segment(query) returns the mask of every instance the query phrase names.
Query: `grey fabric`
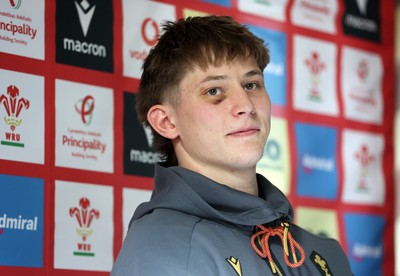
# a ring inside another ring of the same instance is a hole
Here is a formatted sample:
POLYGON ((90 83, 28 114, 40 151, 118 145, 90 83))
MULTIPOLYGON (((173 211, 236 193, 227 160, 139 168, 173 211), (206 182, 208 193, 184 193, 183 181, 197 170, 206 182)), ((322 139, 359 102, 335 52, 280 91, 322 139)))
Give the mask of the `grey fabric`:
MULTIPOLYGON (((112 271, 111 276, 190 275, 252 276, 263 275, 273 275, 269 263, 256 254, 251 245, 251 237, 258 224, 271 225, 283 219, 293 221, 293 211, 286 197, 263 176, 257 175, 259 190, 259 197, 238 191, 224 185, 219 184, 197 173, 178 167, 165 168, 156 164, 155 187, 150 201, 139 205, 131 221, 130 227, 112 271)), ((316 236, 291 223, 288 231, 305 251, 305 262, 298 268, 289 268, 285 262, 281 239, 277 237, 270 238, 269 243, 275 262, 284 275, 352 275, 346 256, 336 240, 316 236)))

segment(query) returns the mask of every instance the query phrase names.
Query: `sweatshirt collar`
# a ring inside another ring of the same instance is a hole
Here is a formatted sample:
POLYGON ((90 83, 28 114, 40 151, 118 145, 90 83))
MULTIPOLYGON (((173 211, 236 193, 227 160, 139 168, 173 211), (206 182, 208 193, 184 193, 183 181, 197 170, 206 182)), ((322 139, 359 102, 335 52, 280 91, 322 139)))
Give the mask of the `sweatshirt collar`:
POLYGON ((285 216, 290 222, 293 218, 293 211, 291 206, 287 199, 282 192, 269 182, 266 178, 257 173, 257 178, 259 193, 259 197, 236 190, 225 185, 220 184, 202 175, 187 169, 176 166, 166 168, 156 164, 155 171, 155 187, 153 192, 151 201, 140 205, 134 215, 133 220, 137 219, 157 208, 166 208, 186 213, 206 219, 213 220, 228 224, 232 224, 239 228, 248 229, 260 224, 265 224, 281 218, 285 216))

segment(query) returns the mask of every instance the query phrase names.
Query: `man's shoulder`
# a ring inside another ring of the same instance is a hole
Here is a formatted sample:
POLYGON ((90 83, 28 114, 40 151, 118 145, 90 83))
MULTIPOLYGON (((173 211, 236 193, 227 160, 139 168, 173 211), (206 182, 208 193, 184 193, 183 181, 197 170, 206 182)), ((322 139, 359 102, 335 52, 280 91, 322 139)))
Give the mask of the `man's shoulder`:
POLYGON ((158 209, 134 221, 131 225, 127 234, 115 265, 114 266, 112 275, 181 275, 186 271, 188 259, 190 252, 190 241, 193 229, 199 219, 195 217, 182 214, 166 209, 158 209), (164 273, 168 270, 168 274, 164 273))
POLYGON ((137 242, 140 243, 147 243, 146 246, 150 246, 149 241, 157 246, 163 245, 164 246, 175 245, 176 242, 182 243, 181 246, 187 245, 197 224, 202 219, 195 216, 167 209, 158 209, 136 220, 132 223, 127 235, 137 242))
POLYGON ((161 227, 167 230, 175 230, 179 229, 183 230, 187 228, 191 228, 202 219, 196 216, 191 215, 186 213, 174 210, 168 209, 157 209, 152 212, 147 214, 140 218, 133 221, 131 227, 136 228, 144 228, 151 229, 161 227))

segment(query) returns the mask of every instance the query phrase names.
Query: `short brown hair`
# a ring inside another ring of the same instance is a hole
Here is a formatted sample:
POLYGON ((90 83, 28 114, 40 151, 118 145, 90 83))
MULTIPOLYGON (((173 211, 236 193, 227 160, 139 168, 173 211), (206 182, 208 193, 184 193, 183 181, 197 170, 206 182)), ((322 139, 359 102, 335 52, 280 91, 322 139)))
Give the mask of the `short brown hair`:
MULTIPOLYGON (((245 26, 241 25, 229 16, 221 16, 211 15, 207 16, 190 17, 176 21, 167 21, 163 23, 162 28, 163 32, 145 60, 142 68, 143 70, 136 102, 136 108, 139 121, 149 127, 146 115, 152 106, 167 102, 174 104, 179 104, 179 86, 186 73, 196 66, 205 69, 210 65, 218 66, 224 62, 239 58, 254 58, 262 72, 269 62, 269 52, 263 40, 255 36, 245 26)), ((171 140, 160 135, 152 129, 154 138, 153 143, 154 148, 168 165, 178 165, 171 140)))

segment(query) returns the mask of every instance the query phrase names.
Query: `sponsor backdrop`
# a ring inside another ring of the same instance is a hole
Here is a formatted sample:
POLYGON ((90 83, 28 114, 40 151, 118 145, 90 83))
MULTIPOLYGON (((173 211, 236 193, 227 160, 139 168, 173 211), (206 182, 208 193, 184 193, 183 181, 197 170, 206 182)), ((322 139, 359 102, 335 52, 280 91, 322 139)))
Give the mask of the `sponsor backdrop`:
POLYGON ((272 100, 272 131, 262 159, 257 169, 277 185, 290 199, 295 209, 297 223, 316 234, 338 239, 346 251, 355 275, 394 275, 394 222, 395 218, 394 145, 393 136, 395 84, 394 69, 394 0, 331 0, 194 0, 190 1, 110 0, 3 0, 0 4, 0 275, 108 275, 125 236, 130 218, 137 205, 151 197, 153 165, 160 157, 151 150, 152 137, 148 130, 137 122, 134 106, 142 62, 151 47, 156 44, 162 22, 192 15, 217 14, 231 15, 268 43, 271 53, 271 62, 264 72, 268 91, 272 100))
POLYGON ((400 276, 400 1, 398 0, 396 1, 395 26, 395 35, 396 43, 395 41, 396 69, 396 101, 395 124, 395 170, 396 192, 396 217, 395 248, 395 252, 396 276, 400 276))

